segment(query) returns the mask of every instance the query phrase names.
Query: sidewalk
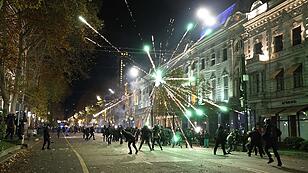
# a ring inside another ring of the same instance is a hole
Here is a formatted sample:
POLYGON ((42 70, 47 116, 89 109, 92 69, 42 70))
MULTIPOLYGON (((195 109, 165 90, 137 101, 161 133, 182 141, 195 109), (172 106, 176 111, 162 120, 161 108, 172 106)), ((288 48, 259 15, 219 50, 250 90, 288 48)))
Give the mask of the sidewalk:
MULTIPOLYGON (((6 145, 10 145, 6 149, 0 152, 0 164, 1 164, 7 161, 11 158, 13 157, 21 151, 24 147, 23 145, 17 145, 13 143, 5 142, 9 144, 6 145)), ((27 145, 27 148, 31 148, 32 147, 37 143, 38 143, 40 137, 31 137, 25 140, 24 139, 24 144, 27 145)))

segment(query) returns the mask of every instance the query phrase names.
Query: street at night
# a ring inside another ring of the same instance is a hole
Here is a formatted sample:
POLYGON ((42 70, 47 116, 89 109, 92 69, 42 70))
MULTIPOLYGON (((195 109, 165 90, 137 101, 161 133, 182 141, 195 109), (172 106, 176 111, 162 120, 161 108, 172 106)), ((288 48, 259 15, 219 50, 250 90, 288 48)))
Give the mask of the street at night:
POLYGON ((204 172, 215 173, 299 173, 308 172, 308 0, 125 0, 0 0, 0 173, 171 173, 200 173, 204 172))
POLYGON ((246 153, 242 152, 235 152, 226 156, 222 156, 222 151, 218 151, 217 156, 213 155, 213 148, 205 148, 195 147, 191 149, 176 147, 175 148, 167 147, 163 147, 163 151, 159 150, 149 151, 147 146, 143 147, 141 152, 136 155, 127 155, 127 142, 120 145, 118 141, 108 146, 106 142, 102 142, 102 139, 98 133, 96 136, 96 140, 84 141, 81 134, 72 135, 65 138, 55 139, 51 140, 55 142, 51 144, 52 150, 40 150, 41 142, 33 146, 27 154, 15 163, 11 164, 4 172, 18 172, 21 170, 26 173, 44 172, 47 173, 66 172, 83 173, 87 172, 100 173, 115 173, 119 172, 136 173, 152 172, 156 173, 171 172, 189 173, 190 172, 203 173, 207 172, 250 173, 270 173, 275 172, 280 173, 289 172, 298 173, 307 172, 307 160, 285 156, 282 156, 282 160, 287 164, 282 168, 276 166, 276 162, 270 165, 266 165, 267 159, 256 156, 248 157, 246 153), (79 156, 77 157, 77 152, 79 156))

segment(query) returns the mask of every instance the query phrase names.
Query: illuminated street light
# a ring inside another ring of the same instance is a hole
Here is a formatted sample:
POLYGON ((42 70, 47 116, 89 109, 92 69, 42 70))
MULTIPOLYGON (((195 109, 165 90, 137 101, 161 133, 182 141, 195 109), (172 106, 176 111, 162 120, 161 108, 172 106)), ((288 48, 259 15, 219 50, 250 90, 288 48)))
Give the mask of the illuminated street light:
POLYGON ((108 89, 111 94, 112 94, 116 93, 111 89, 110 88, 108 89))
POLYGON ((136 67, 132 67, 129 72, 129 75, 134 78, 135 78, 139 75, 139 71, 136 67))
POLYGON ((204 8, 200 8, 197 12, 197 17, 202 20, 203 24, 207 26, 212 26, 216 24, 217 23, 216 18, 212 16, 212 15, 208 10, 204 8))

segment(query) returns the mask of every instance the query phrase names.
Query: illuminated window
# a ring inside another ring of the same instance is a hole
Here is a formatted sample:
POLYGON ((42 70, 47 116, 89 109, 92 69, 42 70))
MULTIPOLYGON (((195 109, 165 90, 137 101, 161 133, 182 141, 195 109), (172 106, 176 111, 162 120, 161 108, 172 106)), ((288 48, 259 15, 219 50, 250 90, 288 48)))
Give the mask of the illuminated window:
POLYGON ((215 54, 214 52, 211 56, 211 66, 215 65, 215 54))
POLYGON ((277 91, 281 91, 284 90, 284 72, 282 69, 277 75, 275 79, 276 79, 276 87, 277 91))
POLYGON ((223 51, 223 57, 222 61, 226 61, 228 58, 227 52, 227 48, 224 48, 223 51))
POLYGON ((283 50, 283 35, 281 34, 282 35, 275 36, 274 39, 274 52, 278 52, 283 50))
POLYGON ((298 88, 303 86, 303 82, 302 69, 302 65, 298 66, 297 68, 293 73, 294 84, 294 88, 298 88))
POLYGON ((293 46, 301 44, 302 40, 301 35, 302 30, 301 32, 301 26, 299 26, 297 27, 292 30, 292 36, 293 46))

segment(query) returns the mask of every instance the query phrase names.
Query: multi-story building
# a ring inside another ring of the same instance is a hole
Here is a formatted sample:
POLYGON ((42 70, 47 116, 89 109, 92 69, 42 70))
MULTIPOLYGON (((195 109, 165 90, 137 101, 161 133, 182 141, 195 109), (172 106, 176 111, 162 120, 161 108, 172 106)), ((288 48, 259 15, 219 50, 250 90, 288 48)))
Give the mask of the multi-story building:
POLYGON ((261 122, 264 117, 270 117, 275 124, 282 130, 282 139, 288 136, 300 136, 308 140, 308 117, 306 113, 308 106, 308 68, 308 45, 307 41, 308 35, 308 0, 272 0, 267 3, 263 3, 257 0, 251 7, 251 11, 248 15, 248 20, 244 24, 245 32, 243 33, 244 43, 244 52, 246 60, 246 67, 249 78, 249 84, 247 90, 250 116, 253 124, 261 122))

